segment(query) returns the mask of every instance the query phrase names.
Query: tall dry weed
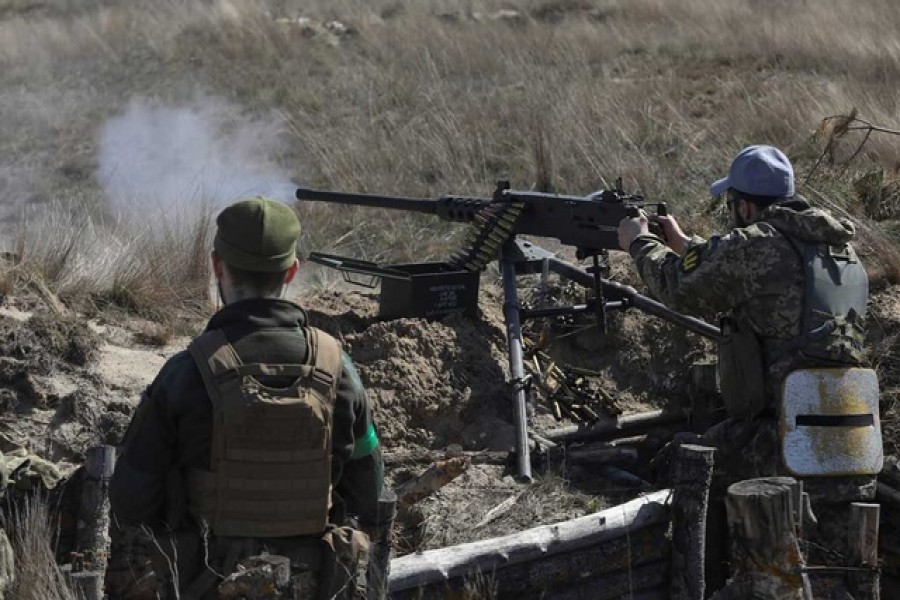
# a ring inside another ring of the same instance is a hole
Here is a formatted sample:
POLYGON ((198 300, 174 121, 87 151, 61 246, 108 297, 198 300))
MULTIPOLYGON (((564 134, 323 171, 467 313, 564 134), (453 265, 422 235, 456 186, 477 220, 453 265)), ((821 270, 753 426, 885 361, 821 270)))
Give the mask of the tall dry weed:
POLYGON ((7 597, 19 600, 78 600, 64 581, 63 575, 55 560, 55 553, 51 545, 56 536, 53 511, 46 497, 39 494, 33 494, 11 507, 3 523, 3 528, 8 534, 14 557, 14 578, 7 597))
POLYGON ((31 211, 20 221, 14 243, 15 262, 9 275, 24 279, 36 277, 47 283, 62 298, 71 303, 111 303, 149 317, 164 317, 173 311, 203 309, 207 303, 210 277, 209 262, 211 219, 209 212, 202 210, 179 222, 163 219, 142 223, 112 223, 77 206, 60 204, 39 213, 31 211))

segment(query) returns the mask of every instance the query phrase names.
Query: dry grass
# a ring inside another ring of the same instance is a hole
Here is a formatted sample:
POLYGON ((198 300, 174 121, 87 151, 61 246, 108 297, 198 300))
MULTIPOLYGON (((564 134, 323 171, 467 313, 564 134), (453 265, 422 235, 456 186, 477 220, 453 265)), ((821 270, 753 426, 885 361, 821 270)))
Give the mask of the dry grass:
POLYGON ((161 323, 147 322, 140 325, 134 333, 135 340, 139 343, 152 346, 163 347, 167 345, 172 339, 175 334, 173 326, 169 323, 161 323))
POLYGON ((37 494, 29 496, 19 504, 11 508, 3 526, 9 537, 14 556, 14 579, 11 586, 7 591, 8 597, 20 600, 77 600, 65 583, 62 574, 56 563, 55 556, 51 543, 56 537, 52 512, 46 498, 37 494))
MULTIPOLYGON (((101 184, 96 177, 96 129, 139 96, 185 105, 201 97, 225 97, 246 113, 279 115, 288 138, 275 159, 306 185, 411 195, 438 195, 452 191, 488 195, 496 177, 508 177, 516 187, 582 193, 609 185, 620 174, 628 187, 674 203, 675 211, 700 230, 713 228, 698 202, 741 145, 766 141, 786 148, 804 182, 827 142, 814 136, 821 118, 855 109, 868 121, 894 127, 898 107, 894 84, 900 74, 899 15, 890 0, 798 2, 769 0, 549 0, 405 2, 294 1, 130 2, 111 0, 74 3, 59 0, 29 7, 26 2, 7 3, 0 24, 0 110, 3 124, 0 198, 37 207, 24 235, 31 266, 49 279, 64 297, 84 290, 146 313, 160 307, 196 302, 202 268, 194 261, 198 229, 159 232, 129 231, 104 223, 101 184), (299 15, 320 23, 337 18, 349 29, 345 35, 295 22, 299 15)), ((303 250, 330 250, 376 261, 446 256, 459 240, 457 227, 419 216, 308 204, 298 207, 305 224, 303 250)), ((847 170, 845 163, 860 138, 851 134, 833 148, 834 166, 820 166, 802 192, 855 213, 850 183, 860 173, 900 166, 900 142, 892 136, 874 135, 847 170)), ((861 229, 877 250, 896 254, 889 230, 863 220, 861 229)), ((896 281, 895 268, 882 275, 896 281)))
POLYGON ((152 318, 163 318, 174 310, 196 309, 204 307, 208 301, 209 277, 210 219, 202 216, 186 224, 178 224, 163 218, 150 225, 105 225, 103 220, 81 211, 79 206, 56 205, 41 211, 29 210, 19 224, 14 240, 16 259, 13 266, 6 268, 6 277, 27 280, 35 277, 51 283, 61 298, 72 303, 89 301, 96 305, 112 304, 152 318))

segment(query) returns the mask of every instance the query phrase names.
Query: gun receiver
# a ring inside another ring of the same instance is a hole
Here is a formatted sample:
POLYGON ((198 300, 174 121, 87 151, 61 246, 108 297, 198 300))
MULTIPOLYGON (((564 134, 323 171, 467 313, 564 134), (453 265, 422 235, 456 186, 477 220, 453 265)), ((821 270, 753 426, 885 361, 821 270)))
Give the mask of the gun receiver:
POLYGON ((489 209, 501 209, 507 206, 522 206, 510 233, 554 238, 565 244, 576 248, 580 256, 592 256, 606 249, 618 249, 617 227, 623 218, 636 216, 638 211, 653 208, 661 215, 666 215, 666 204, 661 202, 646 202, 642 196, 624 193, 618 180, 615 188, 600 191, 584 197, 540 192, 511 190, 507 181, 499 181, 492 199, 456 196, 446 196, 430 199, 347 193, 299 188, 296 193, 297 199, 410 211, 436 215, 443 220, 468 223, 476 221, 483 217, 489 209))

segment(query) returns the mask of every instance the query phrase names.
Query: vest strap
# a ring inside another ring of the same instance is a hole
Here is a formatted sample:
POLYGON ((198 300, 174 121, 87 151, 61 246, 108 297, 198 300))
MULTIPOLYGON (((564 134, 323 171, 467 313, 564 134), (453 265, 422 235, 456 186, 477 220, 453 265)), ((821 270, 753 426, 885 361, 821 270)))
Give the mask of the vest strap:
POLYGON ((340 375, 342 371, 342 352, 340 344, 336 339, 316 328, 307 327, 303 330, 307 337, 309 348, 308 364, 313 365, 311 388, 325 398, 329 398, 329 403, 333 401, 340 375))
POLYGON ((223 393, 217 380, 221 376, 227 372, 240 368, 243 364, 236 352, 221 329, 215 329, 206 332, 192 341, 188 347, 188 350, 199 370, 207 392, 213 405, 214 410, 220 409, 223 404, 223 393))

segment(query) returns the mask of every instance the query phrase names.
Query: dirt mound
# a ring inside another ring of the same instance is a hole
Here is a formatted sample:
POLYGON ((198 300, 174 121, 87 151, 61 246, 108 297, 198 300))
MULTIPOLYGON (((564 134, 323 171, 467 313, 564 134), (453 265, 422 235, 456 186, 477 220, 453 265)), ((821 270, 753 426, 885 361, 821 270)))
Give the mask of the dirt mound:
POLYGON ((410 443, 439 448, 451 443, 463 443, 463 431, 467 424, 497 416, 510 418, 502 366, 504 358, 499 331, 491 332, 488 324, 457 317, 451 317, 439 322, 429 322, 416 319, 404 319, 374 324, 351 341, 350 349, 374 405, 385 443, 410 443))
POLYGON ((96 356, 99 345, 98 337, 81 321, 75 318, 58 316, 51 313, 37 313, 23 322, 9 317, 0 317, 0 354, 7 358, 23 361, 29 372, 38 372, 47 373, 56 369, 71 370, 71 366, 84 367, 96 356))
POLYGON ((491 311, 474 320, 453 315, 437 322, 419 319, 376 320, 377 300, 375 296, 350 292, 303 299, 312 323, 340 337, 353 358, 374 408, 381 437, 387 447, 416 445, 432 448, 442 448, 449 444, 477 445, 479 427, 486 428, 496 420, 510 421, 508 394, 505 385, 505 354, 502 324, 491 311))
MULTIPOLYGON (((4 303, 4 314, 0 315, 0 445, 4 448, 22 448, 50 461, 80 461, 90 446, 103 443, 118 444, 127 427, 141 388, 149 383, 152 374, 137 381, 132 389, 118 384, 111 371, 111 356, 132 350, 110 344, 110 339, 123 336, 116 328, 115 333, 96 323, 89 325, 87 319, 74 315, 59 315, 43 306, 39 298, 22 297, 4 303)), ((149 364, 155 362, 145 355, 141 362, 149 364)))
MULTIPOLYGON (((354 360, 375 408, 377 419, 386 448, 414 446, 441 448, 457 443, 468 449, 499 449, 508 445, 512 420, 508 386, 508 361, 500 290, 488 282, 482 284, 478 318, 455 316, 438 321, 419 319, 378 320, 378 295, 353 292, 331 292, 303 298, 300 303, 308 309, 311 323, 339 337, 354 360)), ((591 372, 591 385, 601 388, 611 400, 607 414, 638 412, 665 405, 678 406, 688 403, 689 370, 692 364, 713 359, 712 343, 662 320, 631 310, 621 313, 610 313, 606 334, 596 327, 593 315, 528 323, 524 328, 527 355, 539 350, 560 366, 568 365, 591 372)), ((534 385, 531 396, 537 428, 555 426, 550 405, 540 385, 534 385)), ((552 303, 568 305, 584 302, 583 288, 567 288, 553 280, 552 303)), ((534 304, 534 282, 520 278, 522 301, 534 304)), ((529 359, 525 367, 537 377, 529 359)))

